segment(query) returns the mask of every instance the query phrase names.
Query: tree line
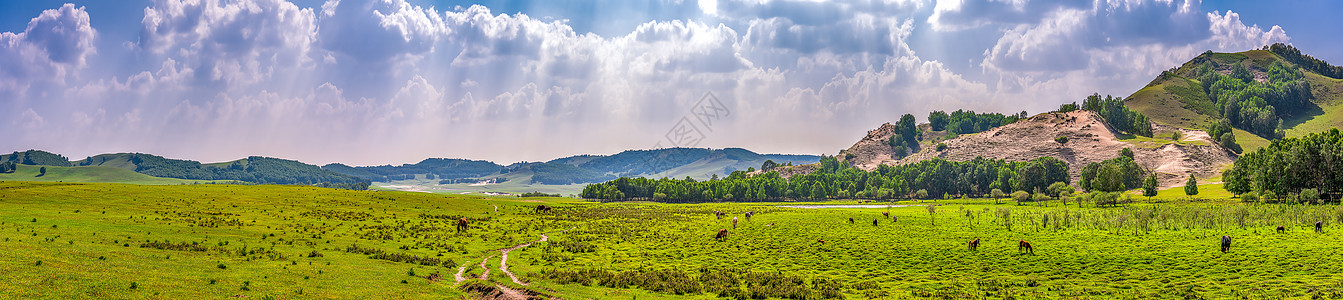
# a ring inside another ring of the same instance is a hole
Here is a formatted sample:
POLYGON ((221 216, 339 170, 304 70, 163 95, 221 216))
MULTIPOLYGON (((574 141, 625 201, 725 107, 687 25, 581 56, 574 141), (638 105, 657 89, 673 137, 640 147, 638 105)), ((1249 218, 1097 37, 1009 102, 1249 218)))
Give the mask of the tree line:
POLYGON ((933 131, 947 131, 957 134, 968 134, 982 132, 1000 126, 1012 123, 1027 117, 1027 113, 1023 111, 1018 114, 1010 115, 1004 115, 1000 113, 977 113, 973 111, 961 110, 957 110, 949 114, 943 111, 934 111, 930 113, 929 118, 930 126, 933 131))
POLYGON ((1343 136, 1337 128, 1333 128, 1328 131, 1310 134, 1300 138, 1286 138, 1274 141, 1268 146, 1243 155, 1233 164, 1232 168, 1223 172, 1224 187, 1229 191, 1239 195, 1253 192, 1257 197, 1280 198, 1292 195, 1322 195, 1328 198, 1333 198, 1343 191, 1343 136))
POLYGON ((857 169, 834 157, 824 157, 815 172, 783 178, 773 171, 749 177, 747 172, 734 172, 727 177, 698 181, 692 178, 678 179, 621 178, 586 186, 580 194, 582 198, 612 200, 643 200, 684 203, 738 201, 744 202, 785 200, 862 199, 933 198, 1002 195, 1012 191, 1023 191, 1029 193, 1046 193, 1052 184, 1068 185, 1070 181, 1068 165, 1055 157, 1045 157, 1019 162, 980 158, 962 162, 950 161, 939 158, 899 166, 883 165, 872 171, 857 169))
POLYGON ((1097 93, 1093 93, 1085 98, 1081 106, 1074 103, 1062 104, 1058 112, 1069 112, 1081 109, 1097 113, 1105 123, 1115 130, 1141 136, 1151 137, 1153 133, 1152 125, 1148 118, 1141 113, 1130 109, 1124 105, 1122 98, 1109 95, 1103 97, 1097 93))
POLYGON ((1343 67, 1331 65, 1325 61, 1317 59, 1309 55, 1304 55, 1296 48, 1290 45, 1279 43, 1272 44, 1274 45, 1265 46, 1264 49, 1272 52, 1292 63, 1303 68, 1328 77, 1338 79, 1343 79, 1343 67))

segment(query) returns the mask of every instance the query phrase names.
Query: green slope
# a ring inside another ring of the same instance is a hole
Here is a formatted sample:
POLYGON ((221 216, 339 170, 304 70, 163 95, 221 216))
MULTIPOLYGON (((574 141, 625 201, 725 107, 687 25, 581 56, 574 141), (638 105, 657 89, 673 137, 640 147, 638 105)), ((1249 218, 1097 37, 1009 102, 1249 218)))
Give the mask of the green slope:
POLYGON ((190 180, 154 177, 119 168, 95 166, 69 167, 45 166, 47 173, 43 176, 38 176, 41 166, 19 165, 17 171, 12 173, 0 173, 0 180, 17 181, 67 182, 114 183, 121 183, 151 185, 163 185, 205 183, 208 181, 190 180))

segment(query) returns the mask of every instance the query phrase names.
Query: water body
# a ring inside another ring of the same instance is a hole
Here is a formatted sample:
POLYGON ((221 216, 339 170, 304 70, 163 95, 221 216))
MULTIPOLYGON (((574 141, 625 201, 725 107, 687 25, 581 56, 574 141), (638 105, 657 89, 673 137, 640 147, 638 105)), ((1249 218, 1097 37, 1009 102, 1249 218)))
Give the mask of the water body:
POLYGON ((786 205, 778 206, 776 207, 789 208, 803 208, 807 209, 830 208, 875 208, 898 207, 923 206, 925 205, 887 205, 883 204, 881 205, 786 205))

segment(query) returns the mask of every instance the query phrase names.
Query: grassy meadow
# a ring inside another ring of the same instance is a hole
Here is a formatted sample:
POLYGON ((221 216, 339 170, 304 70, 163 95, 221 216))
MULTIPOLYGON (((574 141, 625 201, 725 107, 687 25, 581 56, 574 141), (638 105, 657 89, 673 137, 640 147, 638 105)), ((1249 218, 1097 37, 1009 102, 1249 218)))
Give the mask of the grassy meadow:
MULTIPOLYGON (((0 181, 0 264, 0 291, 17 298, 217 298, 237 295, 258 298, 465 298, 496 284, 532 294, 570 299, 741 298, 1021 298, 1338 298, 1343 292, 1343 265, 1334 263, 1341 254, 1343 207, 1335 205, 1247 204, 1229 198, 1214 185, 1204 185, 1199 198, 1187 198, 1179 188, 1165 191, 1151 202, 1134 196, 1136 202, 1114 207, 1056 200, 1017 204, 1009 200, 973 199, 897 202, 907 206, 864 208, 788 208, 779 203, 692 204, 599 203, 563 198, 522 198, 344 190, 291 186, 85 184, 0 181), (535 241, 544 234, 549 239, 509 252, 508 269, 527 285, 513 283, 499 268, 501 249, 535 241), (1230 253, 1220 253, 1217 243, 1222 234, 1234 238, 1230 253), (1031 241, 1035 255, 1017 253, 1017 240, 1031 241), (454 222, 464 217, 472 221, 466 233, 457 233, 454 222), (966 241, 981 239, 978 251, 966 250, 966 241), (480 278, 457 283, 454 277, 460 266, 465 278, 480 278), (1315 221, 1324 221, 1324 233, 1312 232, 1315 221), (724 240, 713 238, 719 229, 729 230, 724 240), (538 203, 555 209, 537 213, 538 203)), ((858 204, 863 201, 835 201, 818 204, 858 204)))

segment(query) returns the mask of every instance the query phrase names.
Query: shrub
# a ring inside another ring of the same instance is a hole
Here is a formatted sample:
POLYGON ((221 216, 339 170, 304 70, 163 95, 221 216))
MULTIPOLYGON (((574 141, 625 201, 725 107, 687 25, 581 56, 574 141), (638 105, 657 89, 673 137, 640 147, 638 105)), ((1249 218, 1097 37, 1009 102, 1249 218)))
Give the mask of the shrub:
POLYGON ((942 151, 948 148, 948 146, 944 143, 938 143, 936 147, 937 151, 942 151))
POLYGON ((1311 188, 1313 189, 1302 189, 1299 193, 1299 198, 1302 203, 1317 203, 1319 200, 1319 194, 1318 190, 1311 188))
POLYGON ((1244 194, 1243 195, 1242 193, 1241 198, 1243 202, 1248 202, 1252 203, 1261 201, 1260 200, 1260 198, 1258 194, 1254 192, 1249 192, 1244 194))
POLYGON ((1018 204, 1023 201, 1027 201, 1030 200, 1030 194, 1024 191, 1017 191, 1012 193, 1012 199, 1019 203, 1018 204))

